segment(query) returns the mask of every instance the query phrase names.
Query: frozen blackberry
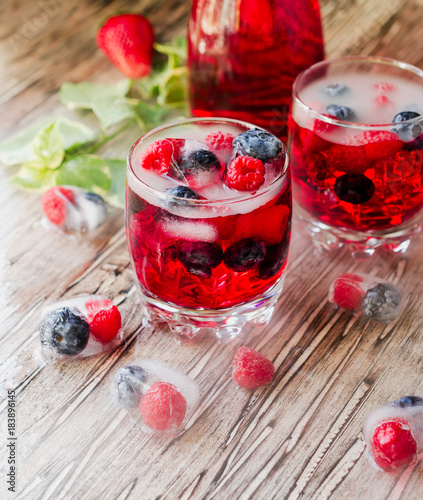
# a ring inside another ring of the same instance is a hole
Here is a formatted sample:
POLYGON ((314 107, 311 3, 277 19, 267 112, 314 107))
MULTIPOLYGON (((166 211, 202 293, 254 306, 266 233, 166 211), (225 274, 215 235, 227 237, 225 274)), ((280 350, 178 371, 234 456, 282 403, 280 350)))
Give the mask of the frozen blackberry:
POLYGON ((136 365, 129 365, 121 368, 115 375, 114 379, 117 395, 117 401, 120 407, 128 409, 137 407, 142 395, 146 392, 147 388, 146 383, 148 379, 148 372, 141 367, 136 365))
POLYGON ((275 158, 282 150, 282 142, 269 132, 259 129, 250 129, 238 135, 233 142, 233 148, 237 155, 246 155, 263 161, 275 158))
POLYGON ((241 240, 229 246, 225 251, 223 261, 228 268, 237 272, 242 272, 247 271, 256 267, 264 260, 266 253, 266 248, 265 244, 262 240, 254 238, 255 239, 247 239, 241 240))
POLYGON ((88 322, 79 315, 77 310, 72 310, 66 307, 62 307, 49 313, 45 318, 40 326, 40 334, 42 346, 47 348, 59 354, 69 356, 76 356, 84 350, 89 340, 90 330, 88 322))
POLYGON ((184 206, 188 205, 192 205, 192 200, 200 199, 200 196, 193 190, 187 186, 179 185, 165 189, 164 193, 173 197, 161 200, 161 205, 166 208, 167 207, 184 206))
POLYGON ((366 317, 383 322, 389 322, 395 319, 399 313, 401 305, 401 294, 397 288, 387 283, 379 283, 368 290, 363 300, 363 310, 366 317))
POLYGON ((373 195, 375 190, 375 186, 371 179, 370 179, 363 174, 357 173, 351 173, 349 174, 345 174, 337 178, 335 182, 334 189, 335 193, 339 199, 345 202, 353 204, 361 204, 370 200, 373 195))
POLYGON ((346 106, 342 106, 334 104, 329 104, 325 109, 324 113, 340 120, 347 121, 352 121, 355 119, 355 115, 354 111, 350 108, 346 106))
POLYGON ((343 94, 347 93, 350 89, 346 86, 344 84, 340 83, 336 82, 338 83, 332 83, 327 85, 323 88, 323 92, 328 95, 333 96, 343 95, 343 94))
POLYGON ((203 279, 211 277, 212 268, 216 267, 222 262, 223 256, 222 248, 217 243, 197 242, 192 242, 184 241, 179 246, 177 256, 182 265, 191 273, 203 279))
MULTIPOLYGON (((423 119, 418 122, 408 123, 404 123, 393 128, 393 130, 403 142, 410 142, 420 136, 423 132, 423 119)), ((400 123, 415 119, 421 116, 419 113, 412 111, 404 111, 397 114, 393 119, 393 123, 400 123)))
POLYGON ((404 408, 409 407, 422 406, 423 404, 423 399, 419 397, 413 396, 407 396, 399 399, 388 404, 391 405, 389 406, 404 408))

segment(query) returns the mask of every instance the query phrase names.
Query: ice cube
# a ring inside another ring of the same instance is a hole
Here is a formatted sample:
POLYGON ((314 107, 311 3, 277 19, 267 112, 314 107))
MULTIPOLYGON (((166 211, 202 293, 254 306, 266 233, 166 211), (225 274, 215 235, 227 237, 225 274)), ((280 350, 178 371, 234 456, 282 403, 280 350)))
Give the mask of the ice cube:
POLYGON ((122 339, 121 317, 118 308, 107 298, 97 295, 87 295, 64 300, 45 307, 42 313, 40 326, 41 354, 47 361, 65 360, 96 355, 117 346, 122 339))
POLYGON ((90 232, 104 223, 107 217, 107 207, 102 197, 97 194, 88 191, 74 186, 55 186, 44 192, 41 199, 42 207, 44 214, 44 220, 49 224, 57 228, 66 233, 83 233, 90 232))
POLYGON ((368 452, 373 464, 383 470, 389 471, 402 468, 410 464, 423 449, 423 399, 415 396, 407 396, 400 399, 378 407, 371 412, 366 419, 363 430, 368 452))
POLYGON ((349 273, 337 277, 332 283, 329 290, 329 301, 346 310, 380 322, 388 323, 396 319, 400 312, 402 304, 402 299, 400 291, 393 285, 381 279, 365 274, 355 274, 349 273))
POLYGON ((188 377, 161 362, 149 359, 143 359, 119 370, 114 377, 111 390, 112 398, 117 405, 126 410, 134 421, 146 432, 161 432, 176 435, 181 432, 198 405, 200 396, 198 385, 188 377))
POLYGON ((162 223, 162 228, 165 233, 171 237, 177 239, 182 239, 188 241, 197 241, 213 243, 218 239, 218 231, 216 226, 203 220, 195 220, 174 216, 165 218, 162 223))

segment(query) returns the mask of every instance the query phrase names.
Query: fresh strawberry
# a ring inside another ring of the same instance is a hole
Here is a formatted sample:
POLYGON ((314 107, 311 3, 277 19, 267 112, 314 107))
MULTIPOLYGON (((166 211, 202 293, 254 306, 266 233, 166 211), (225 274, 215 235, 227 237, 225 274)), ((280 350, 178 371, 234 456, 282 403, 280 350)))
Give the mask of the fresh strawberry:
POLYGON ((54 224, 60 226, 65 222, 67 214, 67 206, 75 201, 75 195, 72 190, 61 186, 55 186, 44 192, 41 198, 41 202, 44 213, 48 220, 54 224))
POLYGON ((242 191, 246 191, 258 189, 264 182, 265 167, 262 161, 258 160, 258 159, 246 156, 240 156, 231 161, 228 167, 226 175, 226 184, 230 187, 242 191))
POLYGON ((97 33, 96 40, 98 46, 126 77, 136 79, 144 76, 150 73, 153 51, 154 34, 153 29, 149 21, 143 16, 136 14, 122 14, 110 18, 104 23, 97 33))
POLYGON ((407 421, 400 419, 394 419, 382 423, 376 427, 371 442, 372 454, 375 461, 378 466, 385 470, 393 470, 398 469, 410 464, 414 459, 417 452, 417 443, 412 433, 410 425, 407 421))
POLYGON ((139 405, 140 411, 146 425, 151 428, 162 431, 169 430, 175 430, 180 427, 186 415, 187 405, 186 401, 182 394, 172 384, 163 382, 155 382, 141 399, 139 405))
POLYGON ((237 351, 232 363, 232 378, 239 386, 249 389, 254 389, 268 384, 272 380, 274 373, 274 367, 270 360, 256 350, 245 347, 240 347, 237 351))

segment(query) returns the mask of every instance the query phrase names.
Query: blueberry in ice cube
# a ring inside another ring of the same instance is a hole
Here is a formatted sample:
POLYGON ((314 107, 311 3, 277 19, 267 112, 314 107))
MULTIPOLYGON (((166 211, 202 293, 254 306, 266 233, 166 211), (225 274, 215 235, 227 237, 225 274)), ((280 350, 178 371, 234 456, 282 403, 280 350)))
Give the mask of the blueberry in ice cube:
POLYGON ((167 207, 185 206, 193 204, 191 200, 195 200, 200 199, 200 196, 192 189, 187 186, 179 185, 165 189, 164 191, 166 198, 161 200, 161 205, 166 208, 167 207))
POLYGON ((188 154, 188 156, 179 164, 179 168, 183 175, 187 180, 191 177, 206 172, 219 172, 221 168, 220 162, 216 155, 211 151, 206 149, 199 149, 188 154))
POLYGON ((336 96, 344 94, 348 92, 349 91, 349 87, 341 83, 336 82, 338 83, 332 83, 327 85, 323 88, 323 92, 328 95, 332 96, 336 96))
POLYGON ((250 129, 236 136, 233 142, 233 150, 240 153, 243 155, 249 156, 263 161, 275 158, 282 150, 282 142, 272 134, 266 131, 259 129, 250 129))
POLYGON ((365 315, 369 318, 376 320, 376 321, 387 322, 393 321, 398 315, 401 307, 401 294, 398 289, 388 283, 379 283, 368 290, 363 300, 363 310, 365 315))
POLYGON ((370 179, 363 174, 357 173, 351 173, 349 174, 345 174, 337 178, 335 182, 334 189, 335 193, 339 199, 345 202, 353 204, 361 204, 370 200, 373 195, 375 190, 375 186, 371 179, 370 179))
POLYGON ((42 346, 50 349, 59 354, 69 356, 75 356, 82 352, 87 345, 89 339, 90 331, 88 322, 77 313, 80 311, 64 307, 53 311, 48 314, 43 321, 40 327, 40 334, 42 346))
POLYGON ((399 399, 388 404, 391 406, 403 408, 409 407, 422 406, 423 404, 423 399, 419 397, 413 396, 407 396, 399 399))
POLYGON ((147 389, 146 383, 148 379, 148 374, 146 370, 139 366, 135 365, 130 365, 122 367, 116 374, 114 380, 119 405, 123 408, 133 408, 137 407, 142 395, 147 389))
POLYGON ((193 242, 185 241, 179 244, 177 255, 178 259, 187 271, 203 279, 211 277, 211 269, 217 267, 222 262, 223 256, 223 251, 219 244, 204 242, 193 242))
POLYGON ((355 119, 355 115, 354 111, 350 108, 346 106, 343 106, 334 104, 330 104, 325 108, 324 113, 329 115, 340 120, 347 121, 352 121, 355 119))
POLYGON ((255 238, 250 238, 241 240, 229 246, 225 251, 223 261, 228 268, 237 272, 242 272, 247 271, 256 267, 264 260, 266 253, 266 248, 265 244, 262 240, 255 238))
POLYGON ((402 123, 410 120, 413 120, 421 116, 419 113, 412 111, 404 111, 397 114, 393 119, 393 123, 401 123, 403 124, 399 125, 393 128, 393 131, 397 134, 399 138, 405 142, 409 142, 412 141, 418 137, 423 133, 423 119, 417 122, 415 121, 411 123, 402 123))

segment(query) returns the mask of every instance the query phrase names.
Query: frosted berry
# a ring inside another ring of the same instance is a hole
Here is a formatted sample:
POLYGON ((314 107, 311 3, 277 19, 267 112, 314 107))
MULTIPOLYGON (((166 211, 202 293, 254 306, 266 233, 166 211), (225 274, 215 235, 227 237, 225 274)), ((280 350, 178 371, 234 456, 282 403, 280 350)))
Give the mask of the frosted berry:
POLYGON ((336 196, 342 201, 353 204, 361 204, 370 200, 374 194, 375 186, 371 179, 360 173, 352 173, 348 174, 345 174, 337 178, 335 182, 334 189, 336 196))
POLYGON ((49 313, 44 319, 40 327, 40 332, 41 342, 43 346, 48 348, 59 354, 69 356, 76 356, 84 350, 88 343, 90 332, 89 324, 78 312, 67 307, 63 307, 49 313))
POLYGON ((171 196, 161 201, 162 206, 172 208, 170 207, 181 206, 192 205, 192 200, 197 200, 201 198, 194 190, 187 186, 180 185, 168 188, 166 188, 163 192, 171 196))
POLYGON ((340 83, 336 82, 338 83, 332 83, 327 85, 323 88, 323 92, 328 95, 332 96, 336 96, 346 94, 350 89, 346 86, 344 84, 340 83))
POLYGON ((67 205, 74 202, 75 198, 74 192, 70 189, 60 186, 55 186, 45 191, 42 196, 41 199, 42 208, 45 215, 49 221, 56 225, 61 225, 65 222, 67 214, 67 205))
POLYGON ((419 397, 415 396, 407 396, 399 399, 390 403, 390 406, 403 408, 419 406, 423 406, 423 399, 419 397))
POLYGON ((417 452, 417 443, 411 431, 411 427, 407 421, 400 419, 396 419, 383 422, 375 428, 371 442, 372 455, 377 465, 384 470, 393 470, 398 469, 410 464, 413 460, 417 452))
POLYGON ((164 175, 169 173, 172 164, 172 160, 174 152, 174 147, 171 141, 165 139, 156 141, 148 146, 146 148, 142 154, 140 160, 142 168, 149 170, 151 170, 160 175, 164 175))
POLYGON ((188 157, 179 164, 179 168, 184 175, 185 179, 189 181, 190 177, 195 176, 204 172, 214 172, 218 173, 222 169, 220 162, 217 157, 213 152, 206 149, 199 149, 201 150, 194 151, 189 154, 188 157))
POLYGON ((377 321, 385 322, 389 322, 393 320, 398 316, 401 306, 401 294, 397 288, 387 283, 379 283, 368 290, 363 300, 363 311, 366 316, 377 321))
POLYGON ((108 309, 99 310, 90 322, 90 332, 97 341, 103 343, 107 343, 113 340, 118 334, 121 328, 121 316, 117 307, 114 305, 108 309))
POLYGON ((114 382, 117 394, 117 401, 120 407, 128 409, 137 407, 143 393, 146 392, 146 383, 148 379, 148 372, 141 367, 136 365, 128 365, 130 366, 125 366, 118 370, 114 378, 114 382))
POLYGON ((163 382, 156 382, 151 387, 140 400, 139 407, 142 416, 146 425, 151 428, 160 431, 175 430, 180 427, 186 415, 187 405, 186 401, 182 394, 172 384, 163 382))
POLYGON ((225 152, 225 151, 229 152, 232 148, 232 144, 234 137, 232 134, 219 131, 213 132, 206 136, 205 141, 208 146, 215 151, 221 151, 225 152))
POLYGON ((259 239, 255 238, 253 239, 247 239, 236 242, 228 247, 225 252, 223 259, 225 264, 228 268, 237 272, 242 272, 247 271, 256 267, 264 260, 266 252, 266 247, 264 242, 259 239))
POLYGON ((232 363, 232 378, 239 386, 248 389, 254 389, 269 384, 273 377, 274 373, 274 367, 270 360, 256 350, 245 347, 240 347, 236 353, 232 363))
POLYGON ((260 160, 246 156, 240 156, 232 160, 227 169, 226 176, 226 184, 230 187, 242 191, 249 191, 257 189, 264 183, 265 166, 260 160))
MULTIPOLYGON (((418 122, 415 121, 411 123, 404 123, 401 125, 396 126, 393 130, 398 136, 402 140, 405 142, 409 142, 420 136, 423 132, 423 117, 422 120, 418 122)), ((415 119, 421 116, 419 113, 411 111, 404 111, 397 114, 393 119, 393 123, 400 123, 415 119)))
POLYGON ((274 158, 282 151, 282 142, 272 134, 266 131, 259 129, 250 129, 236 136, 233 142, 233 148, 236 153, 249 156, 263 161, 274 158))
POLYGON ((178 248, 178 258, 182 265, 191 273, 203 279, 211 277, 211 269, 217 267, 222 262, 223 254, 222 248, 217 243, 199 242, 195 242, 183 241, 178 248))
POLYGON ((341 276, 336 279, 333 285, 333 294, 332 301, 342 308, 349 311, 356 311, 361 308, 363 299, 365 294, 359 283, 363 281, 361 277, 351 274, 347 274, 341 276))
POLYGON ((355 115, 352 109, 346 106, 342 106, 334 104, 331 104, 326 107, 324 112, 329 115, 340 120, 347 121, 353 121, 355 117, 355 115))

